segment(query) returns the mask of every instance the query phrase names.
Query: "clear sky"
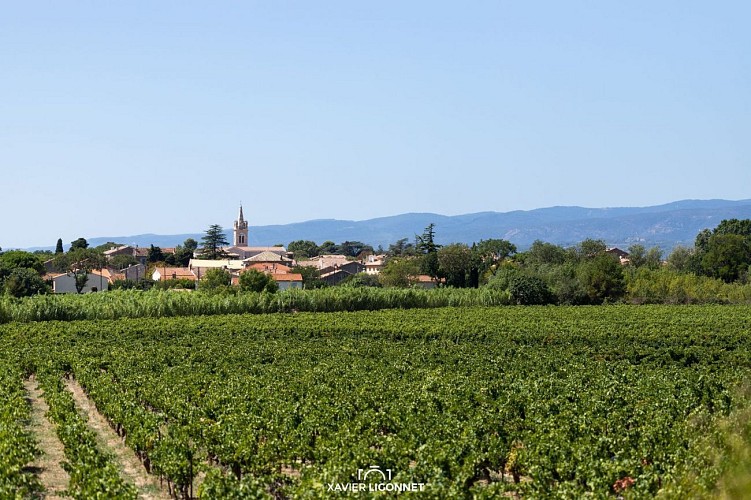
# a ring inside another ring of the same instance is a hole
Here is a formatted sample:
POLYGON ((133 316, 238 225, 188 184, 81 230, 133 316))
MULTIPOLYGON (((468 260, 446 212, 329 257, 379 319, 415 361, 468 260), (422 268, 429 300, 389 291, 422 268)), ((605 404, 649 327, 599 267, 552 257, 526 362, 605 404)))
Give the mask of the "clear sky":
POLYGON ((408 212, 462 213, 527 209, 556 205, 643 206, 687 198, 751 199, 751 2, 637 1, 356 2, 350 1, 3 2, 0 31, 0 247, 52 246, 60 236, 66 244, 78 237, 201 232, 214 222, 229 228, 241 200, 251 225, 281 224, 319 218, 362 219, 408 212))

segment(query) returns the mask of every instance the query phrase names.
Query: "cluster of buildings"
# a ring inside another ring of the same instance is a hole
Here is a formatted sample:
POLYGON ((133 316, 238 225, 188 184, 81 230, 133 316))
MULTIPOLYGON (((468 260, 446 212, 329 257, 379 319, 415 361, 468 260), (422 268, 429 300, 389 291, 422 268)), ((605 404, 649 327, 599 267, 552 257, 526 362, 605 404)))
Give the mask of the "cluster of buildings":
MULTIPOLYGON (((159 265, 150 268, 147 264, 149 249, 125 245, 113 248, 104 252, 105 257, 110 260, 119 255, 132 256, 138 262, 124 269, 105 268, 90 271, 86 285, 81 293, 107 290, 115 280, 131 280, 136 281, 148 277, 155 281, 184 280, 195 282, 200 288, 200 279, 211 269, 223 269, 229 273, 233 284, 237 284, 242 273, 254 270, 268 274, 275 280, 281 290, 303 287, 303 276, 293 271, 294 266, 312 266, 318 270, 321 280, 331 285, 336 285, 351 275, 362 273, 374 275, 379 273, 384 264, 384 255, 369 255, 361 261, 353 261, 342 255, 324 255, 304 260, 295 260, 294 255, 282 246, 265 247, 247 246, 248 238, 248 223, 244 217, 242 206, 240 206, 238 218, 234 221, 232 246, 222 248, 226 258, 219 260, 191 258, 187 267, 174 267, 159 265)), ((52 281, 54 293, 76 293, 75 279, 72 275, 64 273, 49 273, 46 277, 52 281)), ((162 254, 175 254, 176 248, 161 248, 162 254)))

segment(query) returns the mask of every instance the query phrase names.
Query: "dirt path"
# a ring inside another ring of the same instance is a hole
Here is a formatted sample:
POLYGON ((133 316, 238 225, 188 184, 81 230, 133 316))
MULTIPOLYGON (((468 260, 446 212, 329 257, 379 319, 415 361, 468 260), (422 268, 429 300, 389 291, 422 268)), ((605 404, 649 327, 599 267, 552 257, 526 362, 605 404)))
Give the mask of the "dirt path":
POLYGON ((24 382, 24 386, 31 409, 31 429, 43 454, 34 461, 31 466, 37 473, 41 483, 45 489, 44 497, 49 500, 66 498, 60 493, 68 487, 69 477, 60 464, 65 458, 63 445, 56 434, 54 425, 45 417, 49 407, 45 401, 34 377, 33 376, 24 382))
POLYGON ((136 486, 140 498, 149 500, 170 499, 166 487, 161 489, 158 478, 147 473, 133 451, 129 449, 111 427, 105 417, 99 413, 94 404, 86 394, 81 386, 73 379, 66 381, 66 385, 73 395, 76 405, 88 419, 89 426, 97 435, 100 443, 115 456, 121 467, 123 478, 136 486))

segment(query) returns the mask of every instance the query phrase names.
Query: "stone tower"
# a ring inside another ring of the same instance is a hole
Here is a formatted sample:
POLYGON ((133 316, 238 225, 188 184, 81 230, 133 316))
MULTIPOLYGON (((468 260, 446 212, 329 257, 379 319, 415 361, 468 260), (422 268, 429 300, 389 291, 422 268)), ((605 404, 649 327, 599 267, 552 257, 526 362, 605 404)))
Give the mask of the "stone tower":
POLYGON ((234 221, 233 238, 233 246, 248 246, 248 222, 244 220, 242 205, 240 205, 239 214, 238 220, 234 221))

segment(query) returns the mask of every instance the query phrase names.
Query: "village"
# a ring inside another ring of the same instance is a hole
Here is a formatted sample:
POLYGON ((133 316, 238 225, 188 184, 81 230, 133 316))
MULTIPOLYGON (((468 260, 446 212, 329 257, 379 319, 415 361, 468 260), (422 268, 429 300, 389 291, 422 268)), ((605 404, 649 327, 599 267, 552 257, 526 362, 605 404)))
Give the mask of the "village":
MULTIPOLYGON (((99 268, 88 270, 85 286, 77 288, 75 273, 56 271, 53 260, 45 262, 46 274, 42 277, 52 284, 53 293, 85 293, 106 291, 121 282, 138 282, 146 278, 158 283, 173 282, 187 284, 186 289, 197 289, 209 270, 218 269, 228 272, 233 286, 238 285, 241 275, 252 270, 261 272, 271 277, 280 291, 304 288, 304 279, 298 268, 315 269, 316 279, 328 286, 334 286, 353 276, 362 273, 369 276, 378 277, 387 255, 364 251, 355 257, 335 254, 327 254, 298 258, 283 246, 248 246, 249 236, 249 225, 240 206, 237 218, 233 223, 232 245, 221 247, 221 259, 202 258, 200 249, 194 249, 187 266, 168 265, 165 258, 162 262, 149 262, 150 248, 127 245, 114 246, 103 252, 106 264, 99 268), (136 262, 122 268, 116 265, 118 257, 131 257, 136 262)), ((437 282, 428 275, 416 275, 414 282, 415 287, 428 289, 436 286, 437 282)), ((175 255, 176 247, 159 248, 163 256, 175 255)))

